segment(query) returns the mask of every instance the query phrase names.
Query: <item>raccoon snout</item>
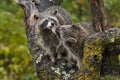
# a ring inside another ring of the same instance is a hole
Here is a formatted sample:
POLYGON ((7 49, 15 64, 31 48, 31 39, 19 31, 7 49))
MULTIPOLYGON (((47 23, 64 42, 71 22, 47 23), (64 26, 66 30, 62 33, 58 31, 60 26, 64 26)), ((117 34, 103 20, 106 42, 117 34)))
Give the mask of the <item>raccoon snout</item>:
POLYGON ((50 29, 54 26, 51 26, 55 24, 54 23, 48 22, 48 23, 46 27, 48 29, 50 29))

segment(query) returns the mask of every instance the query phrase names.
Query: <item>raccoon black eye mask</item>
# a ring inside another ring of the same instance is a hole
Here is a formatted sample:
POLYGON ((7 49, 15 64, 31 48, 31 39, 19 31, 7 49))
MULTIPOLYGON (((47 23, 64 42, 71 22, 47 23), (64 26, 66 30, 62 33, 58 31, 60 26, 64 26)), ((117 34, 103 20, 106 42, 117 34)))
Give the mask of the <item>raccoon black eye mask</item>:
POLYGON ((55 26, 57 26, 57 22, 53 19, 49 18, 44 21, 43 22, 40 27, 43 29, 49 29, 55 26))

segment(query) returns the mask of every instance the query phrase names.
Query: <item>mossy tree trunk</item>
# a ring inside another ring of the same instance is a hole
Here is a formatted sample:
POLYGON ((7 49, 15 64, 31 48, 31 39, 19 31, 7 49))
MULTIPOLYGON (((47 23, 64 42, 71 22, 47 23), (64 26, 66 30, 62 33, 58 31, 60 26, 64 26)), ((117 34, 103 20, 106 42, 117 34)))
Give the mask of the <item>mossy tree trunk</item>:
POLYGON ((103 57, 102 54, 106 47, 110 46, 108 45, 120 44, 120 29, 111 28, 111 29, 106 30, 106 31, 93 34, 90 36, 85 40, 84 49, 83 65, 81 69, 79 80, 99 80, 100 78, 101 66, 103 57))
MULTIPOLYGON (((106 47, 105 48, 105 49, 102 55, 103 57, 101 65, 100 75, 102 76, 109 75, 119 75, 120 73, 120 71, 119 73, 120 70, 119 66, 120 68, 118 57, 120 53, 120 45, 114 45, 116 46, 111 45, 106 47)), ((104 0, 88 0, 90 7, 93 17, 93 24, 96 31, 97 32, 101 32, 110 28, 111 27, 109 22, 108 19, 105 9, 104 4, 104 0)))

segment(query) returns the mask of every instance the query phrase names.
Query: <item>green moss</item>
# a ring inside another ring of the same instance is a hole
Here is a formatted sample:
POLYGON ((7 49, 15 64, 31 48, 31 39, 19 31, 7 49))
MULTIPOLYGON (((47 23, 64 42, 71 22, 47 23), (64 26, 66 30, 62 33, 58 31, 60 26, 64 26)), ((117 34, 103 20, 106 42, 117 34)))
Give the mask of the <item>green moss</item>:
POLYGON ((120 80, 120 76, 115 76, 107 75, 105 76, 100 78, 100 80, 120 80))
POLYGON ((101 63, 102 57, 102 53, 104 48, 102 46, 100 39, 95 39, 94 42, 91 42, 85 43, 84 50, 83 65, 81 69, 83 71, 79 77, 78 80, 98 80, 99 78, 99 72, 100 68, 99 64, 101 63))

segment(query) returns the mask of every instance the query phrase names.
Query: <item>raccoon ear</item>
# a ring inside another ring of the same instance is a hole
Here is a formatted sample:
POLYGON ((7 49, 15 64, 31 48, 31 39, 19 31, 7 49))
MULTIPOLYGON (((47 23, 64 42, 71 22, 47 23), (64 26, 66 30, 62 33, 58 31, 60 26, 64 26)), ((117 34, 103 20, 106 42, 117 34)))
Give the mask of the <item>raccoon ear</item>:
POLYGON ((56 15, 58 13, 58 9, 56 9, 53 11, 53 15, 56 15))

